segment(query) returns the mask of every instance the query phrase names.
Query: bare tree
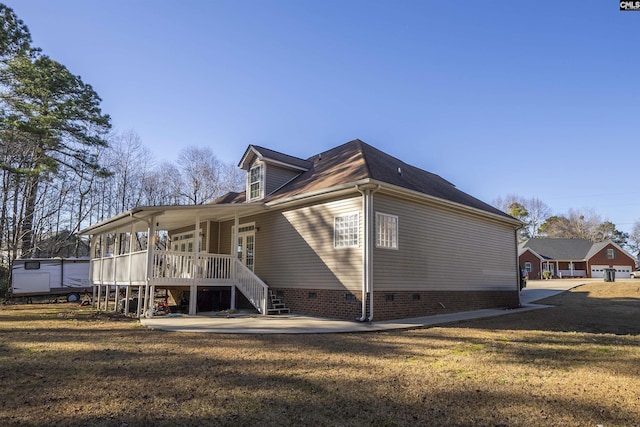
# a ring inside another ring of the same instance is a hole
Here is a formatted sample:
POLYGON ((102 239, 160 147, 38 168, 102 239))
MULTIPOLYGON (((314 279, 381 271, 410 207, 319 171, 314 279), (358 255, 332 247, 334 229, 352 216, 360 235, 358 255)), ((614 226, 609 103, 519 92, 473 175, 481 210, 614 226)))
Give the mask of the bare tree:
POLYGON ((153 168, 153 160, 151 152, 142 144, 142 140, 136 132, 132 130, 112 134, 110 138, 110 149, 105 152, 107 166, 112 174, 112 180, 114 211, 119 212, 126 211, 142 204, 143 200, 143 189, 142 184, 153 168))
POLYGON ((149 172, 142 182, 143 204, 151 206, 168 205, 175 205, 180 204, 181 200, 179 192, 181 176, 177 166, 169 162, 163 162, 160 166, 149 172))
POLYGON ((640 259, 640 221, 636 221, 633 226, 627 243, 629 248, 633 251, 633 253, 637 255, 638 259, 640 259))
POLYGON ((230 192, 240 192, 244 190, 246 185, 246 172, 242 170, 232 163, 226 163, 221 166, 220 188, 223 193, 230 192))
POLYGON ((207 203, 213 200, 221 193, 220 178, 221 170, 222 166, 220 162, 209 148, 201 148, 190 146, 181 151, 178 157, 178 166, 181 172, 181 184, 179 194, 185 199, 186 203, 195 205, 207 203))
POLYGON ((551 209, 541 200, 536 197, 528 198, 513 194, 509 194, 504 198, 499 197, 494 201, 494 205, 502 211, 519 219, 525 224, 525 228, 521 231, 521 238, 525 239, 532 237, 538 237, 540 234, 540 227, 551 215, 551 209))

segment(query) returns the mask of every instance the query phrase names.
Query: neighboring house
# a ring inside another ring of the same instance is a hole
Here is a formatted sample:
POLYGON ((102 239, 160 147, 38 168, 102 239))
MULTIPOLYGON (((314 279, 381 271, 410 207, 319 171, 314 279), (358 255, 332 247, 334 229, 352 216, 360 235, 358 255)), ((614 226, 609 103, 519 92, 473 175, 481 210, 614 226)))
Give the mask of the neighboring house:
POLYGON ((616 278, 629 278, 631 273, 635 268, 636 262, 634 258, 617 244, 611 241, 607 241, 595 243, 585 239, 551 238, 533 238, 519 244, 519 262, 522 270, 527 272, 529 279, 539 279, 543 277, 543 271, 549 271, 550 276, 554 278, 584 277, 595 278, 603 278, 605 268, 612 268, 616 270, 616 278))
POLYGON ((412 317, 492 307, 519 307, 519 270, 517 260, 517 230, 522 224, 518 220, 463 192, 439 176, 411 166, 357 139, 304 160, 250 144, 238 165, 247 173, 246 192, 226 194, 210 205, 143 207, 128 211, 81 231, 92 236, 92 279, 99 297, 107 286, 125 287, 127 304, 136 290, 145 307, 152 307, 155 289, 168 289, 175 300, 183 302, 190 314, 232 308, 254 306, 259 313, 269 313, 271 294, 296 313, 343 319, 378 320, 412 317), (154 242, 167 242, 165 247, 154 242))

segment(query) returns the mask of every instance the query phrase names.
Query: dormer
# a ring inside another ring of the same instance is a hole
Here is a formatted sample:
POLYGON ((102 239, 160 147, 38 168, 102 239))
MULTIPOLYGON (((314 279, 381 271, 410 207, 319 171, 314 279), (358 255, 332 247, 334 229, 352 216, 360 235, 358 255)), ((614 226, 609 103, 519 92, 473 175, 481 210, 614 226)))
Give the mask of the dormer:
POLYGON ((271 150, 261 147, 253 145, 249 145, 242 158, 238 166, 247 172, 246 187, 246 202, 260 201, 302 173, 307 171, 313 166, 311 162, 271 150))

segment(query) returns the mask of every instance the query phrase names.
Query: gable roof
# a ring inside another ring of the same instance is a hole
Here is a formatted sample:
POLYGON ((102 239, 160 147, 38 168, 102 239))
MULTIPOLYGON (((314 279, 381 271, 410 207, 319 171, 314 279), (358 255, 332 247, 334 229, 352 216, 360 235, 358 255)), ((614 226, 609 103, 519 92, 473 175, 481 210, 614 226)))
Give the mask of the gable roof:
POLYGON ((260 160, 264 161, 268 163, 276 164, 293 169, 303 171, 307 170, 312 166, 311 163, 305 160, 256 145, 249 145, 238 165, 241 169, 248 170, 249 166, 256 157, 260 160))
POLYGON ((311 157, 305 160, 311 165, 309 169, 276 191, 265 198, 265 202, 271 202, 349 183, 353 183, 367 179, 392 185, 406 190, 410 190, 480 210, 509 219, 513 218, 496 208, 457 189, 454 185, 435 174, 410 165, 371 146, 358 139, 356 139, 311 157))
POLYGON ((547 260, 578 261, 588 260, 601 251, 607 246, 611 245, 630 258, 634 259, 631 255, 613 241, 593 242, 587 239, 555 238, 542 238, 538 237, 527 240, 519 245, 519 256, 527 249, 547 260))
POLYGON ((546 259, 557 260, 586 260, 589 252, 593 246, 593 242, 586 239, 552 238, 533 238, 528 240, 520 245, 521 249, 528 248, 546 259))
MULTIPOLYGON (((267 162, 291 166, 300 171, 300 174, 264 198, 263 203, 274 204, 335 188, 353 186, 369 182, 375 184, 388 184, 388 187, 395 187, 404 191, 411 191, 489 213, 506 219, 516 225, 519 221, 498 209, 456 188, 453 184, 437 175, 413 166, 385 153, 357 139, 313 156, 305 160, 251 144, 245 152, 239 164, 242 169, 247 170, 253 160, 257 157, 267 162)), ((211 204, 242 203, 247 199, 244 193, 229 193, 215 200, 211 204)))

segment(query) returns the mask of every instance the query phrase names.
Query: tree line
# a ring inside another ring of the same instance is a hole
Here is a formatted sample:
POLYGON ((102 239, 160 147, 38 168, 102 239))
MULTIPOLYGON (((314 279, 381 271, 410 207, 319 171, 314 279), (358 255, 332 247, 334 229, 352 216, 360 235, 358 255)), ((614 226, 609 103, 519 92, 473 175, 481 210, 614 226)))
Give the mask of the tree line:
POLYGON ((521 241, 537 237, 566 238, 579 238, 599 242, 610 240, 627 249, 633 254, 640 254, 640 220, 635 223, 630 233, 623 232, 617 229, 615 224, 607 220, 603 220, 593 209, 583 210, 570 209, 566 214, 558 215, 552 215, 551 208, 538 198, 527 198, 517 195, 511 194, 504 197, 500 197, 494 201, 494 205, 504 212, 523 222, 524 226, 520 231, 519 237, 521 241))
POLYGON ((174 162, 158 162, 134 130, 118 131, 112 129, 111 117, 100 109, 101 99, 92 87, 61 64, 33 46, 28 28, 9 7, 0 3, 0 184, 1 188, 0 235, 0 271, 5 276, 13 260, 19 258, 86 255, 86 243, 77 237, 78 231, 89 225, 138 206, 189 204, 204 204, 229 191, 238 191, 244 187, 244 175, 234 165, 219 161, 210 148, 190 146, 181 151, 174 162))

